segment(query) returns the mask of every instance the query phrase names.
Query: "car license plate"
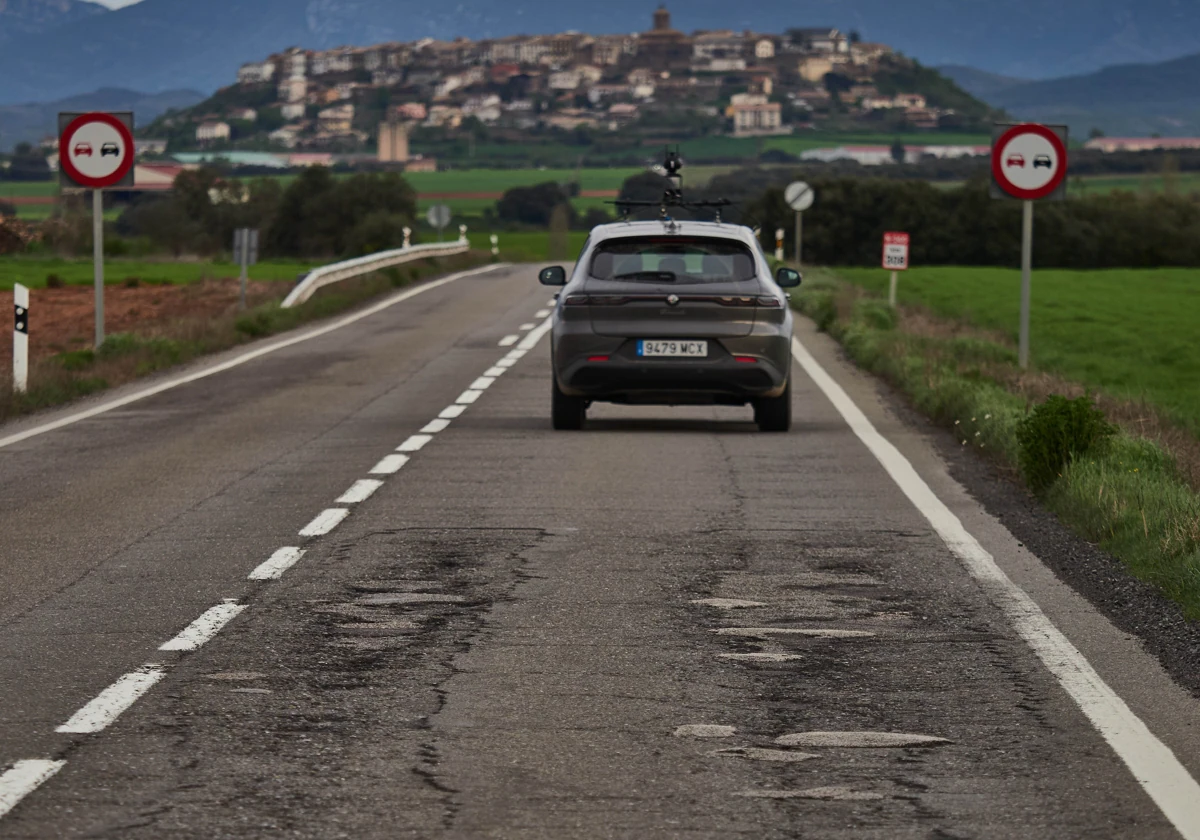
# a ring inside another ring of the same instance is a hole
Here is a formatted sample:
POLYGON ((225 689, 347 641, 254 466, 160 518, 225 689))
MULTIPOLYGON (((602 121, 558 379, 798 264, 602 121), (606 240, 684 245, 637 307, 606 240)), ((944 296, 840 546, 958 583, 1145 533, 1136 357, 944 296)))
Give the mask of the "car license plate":
POLYGON ((651 340, 640 340, 638 344, 638 357, 666 357, 707 358, 707 341, 651 340))

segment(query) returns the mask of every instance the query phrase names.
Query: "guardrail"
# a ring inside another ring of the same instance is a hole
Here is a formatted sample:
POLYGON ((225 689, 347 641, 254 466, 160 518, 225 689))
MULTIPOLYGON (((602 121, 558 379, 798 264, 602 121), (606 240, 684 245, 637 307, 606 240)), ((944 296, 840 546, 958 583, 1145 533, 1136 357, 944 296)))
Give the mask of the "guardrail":
POLYGON ((430 243, 410 246, 320 267, 312 271, 301 280, 282 303, 282 308, 289 308, 305 302, 319 289, 344 280, 374 272, 417 259, 455 255, 465 253, 470 249, 464 229, 460 228, 460 239, 443 243, 430 243))

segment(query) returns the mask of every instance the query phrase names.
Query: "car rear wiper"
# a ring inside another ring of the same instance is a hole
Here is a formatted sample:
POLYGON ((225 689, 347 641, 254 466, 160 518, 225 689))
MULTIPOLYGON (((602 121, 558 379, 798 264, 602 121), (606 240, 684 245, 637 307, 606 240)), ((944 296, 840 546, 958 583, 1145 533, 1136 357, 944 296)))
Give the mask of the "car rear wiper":
POLYGON ((677 278, 675 273, 670 271, 640 271, 616 275, 611 279, 618 280, 653 281, 664 282, 674 282, 677 278))

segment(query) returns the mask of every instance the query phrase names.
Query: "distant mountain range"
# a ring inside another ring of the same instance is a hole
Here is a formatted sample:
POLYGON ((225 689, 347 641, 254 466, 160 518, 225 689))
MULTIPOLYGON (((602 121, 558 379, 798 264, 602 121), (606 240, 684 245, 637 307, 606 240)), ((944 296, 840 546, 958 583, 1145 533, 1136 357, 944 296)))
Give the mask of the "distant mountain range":
MULTIPOLYGON (((459 0, 444 4, 413 0, 150 0, 111 12, 76 0, 0 0, 0 38, 7 39, 0 51, 0 103, 49 100, 73 94, 98 84, 152 92, 186 88, 209 92, 234 80, 238 66, 292 45, 316 48, 423 38, 482 37, 575 30, 598 33, 646 30, 658 0, 610 0, 604 3, 565 3, 560 0, 459 0)), ((1200 51, 1200 2, 1185 0, 1060 0, 1056 3, 1032 0, 815 0, 800 4, 785 0, 732 4, 724 0, 678 0, 673 9, 676 27, 685 30, 725 28, 779 33, 790 27, 828 25, 859 32, 865 40, 885 42, 929 65, 968 65, 1008 76, 1039 78, 1090 72, 1108 64, 1155 60, 1200 51)))
POLYGON ((51 31, 64 25, 77 21, 90 19, 109 11, 105 6, 80 0, 0 0, 0 45, 16 39, 51 31))
POLYGON ((962 66, 946 66, 938 69, 970 93, 1022 119, 1069 124, 1075 137, 1085 137, 1091 129, 1096 128, 1111 136, 1146 136, 1156 132, 1166 136, 1200 135, 1200 53, 1156 64, 1130 64, 1109 67, 1094 73, 1041 81, 1014 79, 962 66))
POLYGON ((0 106, 0 150, 7 150, 21 142, 37 143, 42 137, 57 134, 57 116, 58 112, 102 110, 107 111, 134 111, 139 124, 148 124, 169 109, 181 109, 193 106, 206 98, 201 93, 188 90, 168 91, 152 94, 145 94, 123 89, 108 88, 48 103, 0 106))

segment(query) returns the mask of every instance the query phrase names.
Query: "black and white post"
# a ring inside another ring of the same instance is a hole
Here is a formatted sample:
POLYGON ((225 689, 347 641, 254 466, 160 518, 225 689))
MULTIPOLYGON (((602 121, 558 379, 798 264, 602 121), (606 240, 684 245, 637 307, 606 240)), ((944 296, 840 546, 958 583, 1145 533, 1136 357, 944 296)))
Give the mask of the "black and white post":
POLYGON ((15 316, 13 344, 13 389, 15 393, 23 393, 27 390, 28 372, 29 295, 29 289, 20 284, 14 284, 14 312, 15 316))

